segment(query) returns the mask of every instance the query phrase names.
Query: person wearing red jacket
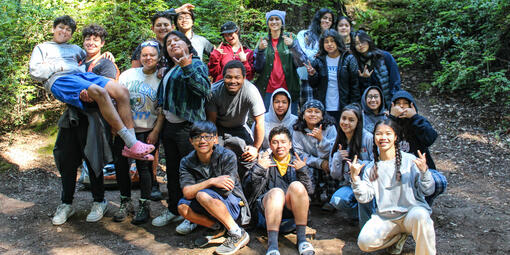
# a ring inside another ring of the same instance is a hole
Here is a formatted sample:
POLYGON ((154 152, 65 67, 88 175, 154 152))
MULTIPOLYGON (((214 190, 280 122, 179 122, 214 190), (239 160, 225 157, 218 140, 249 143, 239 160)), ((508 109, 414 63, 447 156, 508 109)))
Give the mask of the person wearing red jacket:
POLYGON ((246 79, 251 81, 254 76, 253 65, 254 59, 252 50, 242 45, 240 41, 240 33, 239 29, 235 23, 230 20, 221 26, 221 33, 226 43, 221 42, 219 46, 214 49, 210 56, 208 66, 210 75, 213 79, 213 82, 223 79, 222 71, 225 64, 232 60, 238 60, 242 62, 246 69, 246 79))

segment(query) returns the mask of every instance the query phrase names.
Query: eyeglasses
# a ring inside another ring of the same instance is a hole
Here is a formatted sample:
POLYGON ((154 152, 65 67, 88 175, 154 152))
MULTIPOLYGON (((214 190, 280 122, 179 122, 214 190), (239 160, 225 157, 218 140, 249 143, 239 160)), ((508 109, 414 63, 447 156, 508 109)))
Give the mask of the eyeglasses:
POLYGON ((215 136, 213 135, 199 135, 201 136, 196 136, 192 138, 192 141, 195 142, 199 142, 203 139, 207 142, 209 142, 213 140, 215 136))
POLYGON ((367 99, 370 99, 368 100, 373 99, 379 99, 379 95, 367 95, 367 99))
POLYGON ((155 41, 146 41, 142 43, 141 46, 142 47, 150 46, 154 47, 158 47, 159 49, 159 43, 155 41))
POLYGON ((181 21, 182 20, 192 20, 192 17, 187 15, 188 16, 179 16, 177 20, 181 21))

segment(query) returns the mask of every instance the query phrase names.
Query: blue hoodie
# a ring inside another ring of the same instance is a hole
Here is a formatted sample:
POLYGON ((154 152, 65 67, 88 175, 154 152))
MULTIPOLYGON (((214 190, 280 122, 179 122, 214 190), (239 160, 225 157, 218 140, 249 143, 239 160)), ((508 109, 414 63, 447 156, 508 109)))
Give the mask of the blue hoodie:
POLYGON ((398 118, 391 115, 389 116, 399 124, 402 129, 400 136, 402 140, 400 144, 400 149, 405 152, 411 153, 418 157, 418 149, 422 153, 426 153, 427 164, 430 169, 436 169, 434 162, 428 149, 428 147, 432 145, 436 139, 438 135, 428 120, 424 117, 418 114, 418 108, 412 95, 406 91, 400 90, 394 94, 391 100, 394 103, 397 99, 402 98, 406 99, 412 103, 416 110, 417 114, 410 118, 398 118))

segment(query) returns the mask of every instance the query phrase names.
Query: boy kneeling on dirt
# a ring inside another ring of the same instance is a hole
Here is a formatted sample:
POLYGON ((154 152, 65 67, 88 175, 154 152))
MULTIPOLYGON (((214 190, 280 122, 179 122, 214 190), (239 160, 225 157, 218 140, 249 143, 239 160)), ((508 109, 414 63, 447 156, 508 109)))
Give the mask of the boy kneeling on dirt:
POLYGON ((53 25, 53 40, 37 45, 33 50, 29 64, 30 75, 36 80, 44 82, 45 89, 53 94, 58 100, 82 109, 86 108, 80 98, 81 90, 86 90, 88 97, 97 103, 103 117, 117 134, 123 139, 126 145, 123 151, 123 156, 144 160, 153 160, 152 155, 147 155, 154 150, 154 146, 136 140, 129 99, 129 93, 127 89, 116 82, 107 78, 85 71, 77 64, 86 58, 85 53, 79 46, 67 43, 76 29, 76 22, 69 16, 65 15, 55 19, 53 25), (117 111, 112 102, 111 97, 117 102, 117 111))
POLYGON ((216 249, 215 254, 233 254, 250 242, 248 233, 235 222, 239 218, 243 225, 249 223, 250 215, 246 199, 242 190, 237 170, 237 157, 233 152, 218 145, 217 127, 210 121, 198 121, 193 124, 190 131, 189 140, 194 149, 190 154, 182 158, 179 171, 180 175, 180 183, 184 197, 178 203, 178 212, 186 219, 193 223, 209 228, 204 237, 198 240, 196 244, 202 247, 208 244, 210 240, 221 237, 227 232, 226 241, 216 249))
POLYGON ((306 164, 306 158, 301 160, 298 154, 291 155, 290 151, 292 147, 291 136, 290 132, 286 127, 278 126, 271 130, 268 137, 269 141, 270 150, 260 154, 257 163, 250 169, 245 178, 245 184, 251 192, 250 197, 250 205, 253 203, 259 218, 258 225, 262 225, 265 220, 268 237, 268 248, 266 254, 273 255, 279 255, 278 244, 278 234, 280 230, 282 219, 294 219, 296 227, 297 241, 297 247, 300 255, 311 255, 315 254, 312 244, 306 240, 306 230, 309 207, 309 195, 313 192, 311 179, 306 164))

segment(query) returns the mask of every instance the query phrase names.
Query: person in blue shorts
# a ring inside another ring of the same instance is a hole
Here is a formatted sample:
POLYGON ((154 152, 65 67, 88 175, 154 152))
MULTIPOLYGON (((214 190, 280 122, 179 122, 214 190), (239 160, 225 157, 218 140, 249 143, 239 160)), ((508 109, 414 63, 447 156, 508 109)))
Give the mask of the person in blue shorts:
POLYGON ((154 150, 154 146, 137 140, 134 131, 134 125, 131 112, 128 90, 115 81, 84 70, 79 64, 87 57, 85 51, 76 45, 68 43, 76 29, 76 23, 68 14, 55 19, 53 23, 53 40, 37 45, 33 50, 29 64, 30 75, 35 79, 44 83, 45 89, 61 101, 82 109, 86 108, 82 101, 93 101, 97 103, 103 117, 111 127, 125 142, 126 146, 123 150, 124 156, 145 160, 153 160, 152 155, 147 155, 154 150), (113 104, 111 98, 116 100, 117 110, 113 104), (79 97, 83 93, 83 100, 79 97))

